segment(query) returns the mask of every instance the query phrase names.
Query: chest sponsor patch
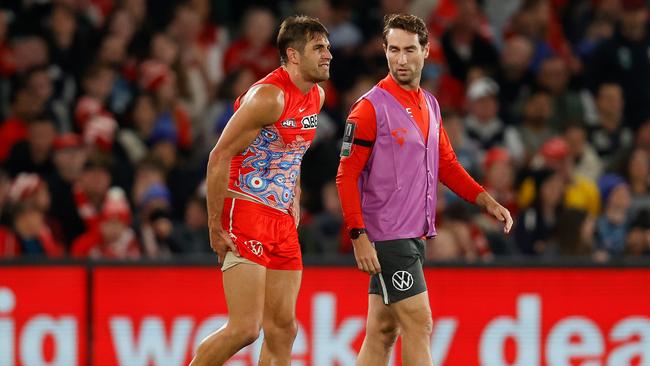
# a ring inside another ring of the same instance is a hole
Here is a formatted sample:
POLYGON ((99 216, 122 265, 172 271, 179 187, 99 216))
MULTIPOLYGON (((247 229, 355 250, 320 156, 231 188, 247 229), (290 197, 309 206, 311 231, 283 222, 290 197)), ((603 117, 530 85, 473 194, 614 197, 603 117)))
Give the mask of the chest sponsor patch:
POLYGON ((304 129, 314 129, 317 127, 318 123, 318 118, 317 114, 313 114, 308 116, 303 117, 301 121, 302 127, 304 129))

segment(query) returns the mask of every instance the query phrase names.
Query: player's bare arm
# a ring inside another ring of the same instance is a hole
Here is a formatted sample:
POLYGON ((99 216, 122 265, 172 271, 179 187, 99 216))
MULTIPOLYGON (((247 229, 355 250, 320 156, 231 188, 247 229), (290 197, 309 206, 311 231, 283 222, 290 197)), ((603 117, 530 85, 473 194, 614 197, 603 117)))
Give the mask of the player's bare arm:
POLYGON ((284 105, 283 92, 278 87, 271 85, 260 85, 250 89, 243 99, 240 107, 231 118, 214 148, 210 154, 207 169, 206 187, 207 191, 207 205, 209 220, 210 244, 219 257, 219 261, 223 262, 226 252, 230 250, 236 255, 238 255, 236 247, 227 233, 221 226, 221 217, 228 184, 230 162, 234 156, 241 153, 255 138, 263 127, 271 124, 279 118, 283 111, 284 105))

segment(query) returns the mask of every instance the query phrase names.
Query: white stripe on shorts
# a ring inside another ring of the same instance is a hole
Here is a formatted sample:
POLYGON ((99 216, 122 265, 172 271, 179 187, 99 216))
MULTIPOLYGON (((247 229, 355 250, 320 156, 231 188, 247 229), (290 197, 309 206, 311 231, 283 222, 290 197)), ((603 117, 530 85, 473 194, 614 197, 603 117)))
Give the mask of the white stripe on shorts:
POLYGON ((383 277, 381 273, 376 274, 379 278, 382 290, 382 295, 384 304, 387 305, 389 304, 388 297, 388 295, 385 283, 383 277))
POLYGON ((232 236, 233 224, 233 215, 235 204, 235 199, 233 198, 232 200, 230 212, 229 221, 229 234, 231 234, 232 236))

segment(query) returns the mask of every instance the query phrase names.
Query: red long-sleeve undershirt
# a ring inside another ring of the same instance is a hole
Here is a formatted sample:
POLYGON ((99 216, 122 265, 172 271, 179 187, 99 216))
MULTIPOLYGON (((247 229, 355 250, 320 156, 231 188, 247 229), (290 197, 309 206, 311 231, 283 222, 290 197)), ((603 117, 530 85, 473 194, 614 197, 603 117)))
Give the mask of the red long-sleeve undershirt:
MULTIPOLYGON (((338 170, 336 180, 345 223, 348 229, 365 227, 362 216, 360 194, 358 186, 358 179, 367 162, 372 151, 372 147, 366 147, 354 143, 349 156, 342 157, 338 170)), ((439 151, 439 180, 462 198, 474 204, 477 196, 484 190, 466 171, 458 162, 446 132, 440 124, 439 151)), ((415 91, 406 90, 397 84, 392 77, 389 75, 377 84, 392 94, 414 119, 420 128, 425 139, 428 137, 429 127, 429 114, 424 95, 419 88, 415 91)), ((352 110, 347 121, 355 124, 354 138, 374 142, 376 137, 376 116, 374 108, 370 102, 363 98, 352 110)))

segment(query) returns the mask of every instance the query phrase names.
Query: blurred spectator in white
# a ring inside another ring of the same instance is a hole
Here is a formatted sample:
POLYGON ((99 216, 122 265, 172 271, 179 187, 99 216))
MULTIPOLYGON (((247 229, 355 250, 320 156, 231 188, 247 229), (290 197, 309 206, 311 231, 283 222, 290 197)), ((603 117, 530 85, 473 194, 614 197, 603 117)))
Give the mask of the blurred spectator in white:
POLYGON ((51 175, 54 171, 54 166, 51 159, 51 153, 54 140, 57 134, 53 121, 47 116, 41 116, 29 122, 28 129, 28 134, 26 140, 16 143, 13 147, 5 163, 5 168, 10 175, 15 176, 22 172, 33 172, 43 176, 51 175))
POLYGON ((624 123, 623 116, 623 110, 624 104, 623 95, 623 91, 620 85, 615 83, 603 83, 598 87, 598 91, 596 96, 597 120, 590 122, 589 140, 594 147, 601 158, 607 166, 611 166, 616 154, 622 150, 629 148, 633 142, 633 135, 631 129, 624 123))
POLYGON ((446 62, 449 68, 451 75, 462 81, 466 80, 469 69, 473 67, 479 67, 485 70, 490 74, 495 73, 498 67, 499 58, 497 50, 491 42, 481 34, 481 15, 479 6, 475 0, 462 0, 456 2, 457 11, 456 15, 442 36, 441 42, 446 62))
POLYGON ((256 79, 260 79, 274 69, 279 66, 279 57, 277 49, 274 45, 272 39, 275 29, 275 18, 272 12, 266 8, 258 7, 252 7, 247 10, 240 29, 241 34, 239 38, 232 42, 226 52, 224 62, 224 69, 226 74, 237 68, 245 67, 250 69, 255 73, 256 79))
POLYGON ((113 187, 108 191, 102 208, 101 215, 98 225, 90 229, 84 234, 77 238, 73 244, 71 250, 71 255, 75 257, 98 259, 138 259, 141 255, 141 251, 134 231, 130 228, 131 220, 131 212, 124 191, 117 187, 113 187))
POLYGON ((621 176, 613 174, 606 174, 598 180, 598 184, 603 204, 603 212, 598 218, 596 228, 596 246, 597 250, 605 252, 611 256, 618 256, 622 254, 625 248, 627 229, 630 222, 629 210, 631 203, 631 196, 629 186, 621 176))
POLYGON ((529 90, 534 78, 530 69, 533 53, 533 46, 529 39, 522 36, 516 35, 506 40, 501 55, 499 67, 496 74, 496 79, 500 87, 499 92, 500 115, 502 120, 507 124, 517 124, 520 122, 517 115, 516 104, 512 101, 522 100, 529 90))
POLYGON ((469 106, 469 112, 465 119, 466 135, 479 147, 481 155, 478 159, 482 160, 486 151, 495 146, 505 146, 512 157, 523 157, 524 148, 520 136, 514 127, 505 125, 498 115, 499 106, 498 97, 499 87, 491 78, 481 77, 472 82, 469 87, 467 93, 467 98, 469 106))
POLYGON ((567 142, 569 149, 569 153, 575 164, 574 172, 595 181, 599 178, 603 171, 603 163, 593 147, 589 143, 587 139, 587 131, 582 123, 571 123, 564 129, 563 137, 567 142))
POLYGON ((621 0, 623 10, 619 27, 612 38, 600 44, 594 52, 589 64, 587 78, 594 91, 601 83, 618 81, 623 89, 625 103, 624 112, 626 124, 634 130, 648 117, 650 110, 648 103, 650 99, 650 59, 647 54, 647 50, 650 45, 650 37, 648 37, 648 6, 645 0, 621 0))

